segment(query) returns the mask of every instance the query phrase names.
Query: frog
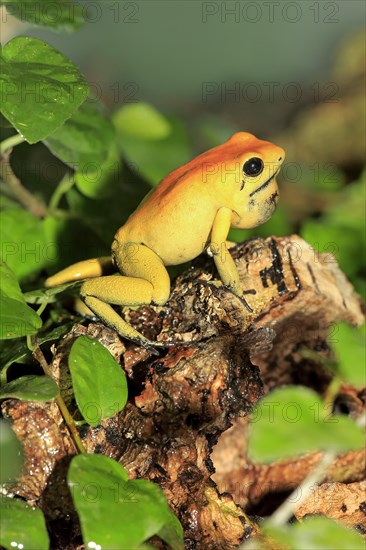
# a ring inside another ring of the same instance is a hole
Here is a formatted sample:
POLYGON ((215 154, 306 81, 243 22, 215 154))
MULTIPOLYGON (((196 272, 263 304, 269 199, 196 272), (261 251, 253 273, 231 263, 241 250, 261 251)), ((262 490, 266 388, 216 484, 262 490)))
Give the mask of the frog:
POLYGON ((136 307, 147 305, 164 306, 169 300, 171 283, 167 268, 189 262, 205 252, 213 258, 219 277, 218 283, 226 287, 239 298, 244 299, 237 268, 229 250, 228 233, 231 228, 250 229, 265 223, 275 211, 279 198, 279 192, 276 178, 285 157, 284 149, 270 142, 259 139, 249 132, 236 132, 226 141, 197 156, 192 160, 175 169, 148 193, 137 208, 117 231, 111 246, 111 255, 78 262, 49 277, 45 282, 46 288, 81 280, 80 296, 85 305, 94 315, 124 338, 151 350, 167 345, 163 342, 151 341, 124 319, 113 306, 136 307))

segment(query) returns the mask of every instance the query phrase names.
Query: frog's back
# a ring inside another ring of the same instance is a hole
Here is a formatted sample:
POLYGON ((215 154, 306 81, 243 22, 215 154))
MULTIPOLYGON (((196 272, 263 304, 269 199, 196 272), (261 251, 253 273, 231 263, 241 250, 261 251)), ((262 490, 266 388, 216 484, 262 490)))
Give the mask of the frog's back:
POLYGON ((202 252, 209 237, 210 232, 217 209, 213 201, 205 200, 201 193, 201 199, 197 198, 194 190, 195 186, 191 181, 185 182, 183 178, 179 180, 164 180, 143 202, 119 230, 115 237, 120 244, 131 242, 144 244, 157 253, 165 265, 177 265, 184 262, 189 261, 197 256, 202 252))
POLYGON ((244 146, 248 147, 248 136, 257 141, 255 137, 245 133, 237 133, 226 142, 200 155, 191 161, 173 171, 153 190, 145 197, 139 206, 117 233, 115 238, 120 244, 128 242, 142 243, 148 246, 158 254, 166 265, 176 265, 192 259, 199 255, 203 250, 209 238, 212 226, 216 213, 221 206, 225 206, 225 186, 214 185, 217 180, 209 176, 220 166, 224 166, 228 159, 232 162, 238 154, 242 154, 244 146))

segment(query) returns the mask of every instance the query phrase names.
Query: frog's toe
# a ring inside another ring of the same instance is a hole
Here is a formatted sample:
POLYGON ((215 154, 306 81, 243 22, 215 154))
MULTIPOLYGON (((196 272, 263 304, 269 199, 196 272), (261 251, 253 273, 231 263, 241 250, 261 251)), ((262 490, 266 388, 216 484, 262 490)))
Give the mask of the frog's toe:
POLYGON ((247 301, 244 297, 243 294, 242 296, 238 296, 238 297, 244 306, 246 310, 250 313, 253 313, 253 310, 247 301))
POLYGON ((160 351, 167 349, 167 347, 166 343, 160 342, 156 342, 145 339, 134 338, 130 338, 134 343, 148 351, 151 355, 158 356, 160 355, 160 351))

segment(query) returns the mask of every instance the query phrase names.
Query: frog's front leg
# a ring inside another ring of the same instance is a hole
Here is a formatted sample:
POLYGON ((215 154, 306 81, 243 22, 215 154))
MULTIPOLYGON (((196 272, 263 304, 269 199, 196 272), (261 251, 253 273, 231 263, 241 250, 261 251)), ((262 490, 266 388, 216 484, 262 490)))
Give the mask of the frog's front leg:
POLYGON ((226 240, 231 226, 232 214, 232 210, 223 206, 218 211, 214 220, 211 232, 210 244, 208 249, 208 253, 213 256, 217 270, 223 283, 235 294, 239 297, 242 297, 243 293, 240 283, 239 275, 234 261, 226 246, 226 240))
POLYGON ((80 292, 81 297, 87 306, 106 324, 117 331, 122 337, 136 341, 144 346, 154 346, 163 344, 151 342, 124 320, 113 308, 110 304, 122 306, 138 306, 152 303, 163 305, 168 300, 170 292, 170 283, 169 276, 162 261, 152 250, 145 246, 133 243, 121 243, 114 241, 112 248, 115 262, 122 275, 107 276, 88 280, 83 283, 80 292))

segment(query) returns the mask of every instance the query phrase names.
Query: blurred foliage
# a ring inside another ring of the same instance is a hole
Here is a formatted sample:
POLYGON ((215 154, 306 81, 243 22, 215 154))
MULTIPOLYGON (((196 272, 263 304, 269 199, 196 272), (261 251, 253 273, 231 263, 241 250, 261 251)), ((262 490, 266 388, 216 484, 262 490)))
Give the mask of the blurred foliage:
POLYGON ((330 451, 341 453, 362 448, 364 444, 364 431, 352 419, 345 416, 333 416, 329 409, 316 392, 304 387, 288 386, 284 388, 275 389, 259 401, 252 415, 251 422, 251 427, 248 444, 248 456, 255 462, 270 463, 278 460, 319 450, 330 451))
MULTIPOLYGON (((270 522, 264 522, 263 527, 264 534, 273 539, 283 548, 287 550, 295 550, 302 548, 308 550, 363 550, 364 546, 364 542, 360 536, 347 527, 340 524, 324 516, 314 516, 303 519, 305 520, 293 526, 273 526, 270 522)), ((259 542, 259 546, 255 546, 257 550, 264 550, 268 548, 268 539, 263 545, 259 542)), ((245 544, 243 550, 247 547, 245 544)))
POLYGON ((167 504, 162 491, 156 484, 142 479, 129 480, 127 472, 120 464, 108 457, 99 455, 84 455, 73 457, 68 474, 68 482, 77 511, 79 515, 84 542, 97 541, 102 548, 129 548, 140 549, 144 541, 157 534, 174 550, 182 550, 182 528, 179 522, 167 504), (98 487, 98 499, 85 499, 85 487, 98 487), (116 517, 121 518, 123 525, 123 529, 116 525, 116 517))
POLYGON ((7 8, 9 13, 18 19, 36 26, 47 27, 57 31, 72 32, 80 28, 84 25, 84 20, 81 5, 73 0, 58 0, 57 4, 49 2, 51 0, 37 0, 36 9, 34 0, 2 0, 2 2, 7 8))
POLYGON ((1 484, 12 481, 21 471, 23 464, 23 451, 20 443, 11 427, 10 423, 0 418, 0 462, 1 466, 0 473, 0 482, 1 484))
POLYGON ((356 329, 344 323, 338 323, 332 331, 332 346, 334 350, 336 359, 335 368, 336 374, 343 380, 354 386, 361 388, 366 387, 366 348, 365 344, 366 340, 366 324, 356 329))
POLYGON ((49 376, 40 376, 30 375, 28 376, 23 376, 7 383, 1 386, 0 391, 0 399, 9 398, 14 398, 26 401, 49 401, 58 395, 59 391, 57 383, 49 376))
POLYGON ((37 333, 38 329, 42 327, 42 320, 32 308, 27 305, 19 285, 14 274, 4 261, 0 259, 0 271, 1 283, 0 298, 1 302, 0 315, 0 339, 12 339, 37 333))
POLYGON ((48 550, 49 546, 49 540, 45 520, 43 514, 39 509, 29 506, 23 501, 1 495, 0 500, 0 516, 1 520, 0 541, 1 546, 8 549, 12 549, 16 543, 16 548, 33 548, 39 550, 48 550))
POLYGON ((160 114, 159 124, 153 117, 152 112, 157 116, 154 110, 148 114, 145 131, 138 134, 136 130, 136 122, 141 120, 141 116, 146 116, 146 106, 142 104, 141 109, 136 104, 131 114, 130 106, 126 105, 116 112, 113 119, 116 124, 117 138, 122 151, 128 162, 131 169, 146 180, 152 186, 156 185, 172 170, 190 160, 191 152, 187 137, 187 130, 183 122, 176 117, 163 118, 160 114), (123 117, 124 111, 128 111, 128 117, 123 117), (132 116, 136 116, 136 121, 132 122, 132 116))

